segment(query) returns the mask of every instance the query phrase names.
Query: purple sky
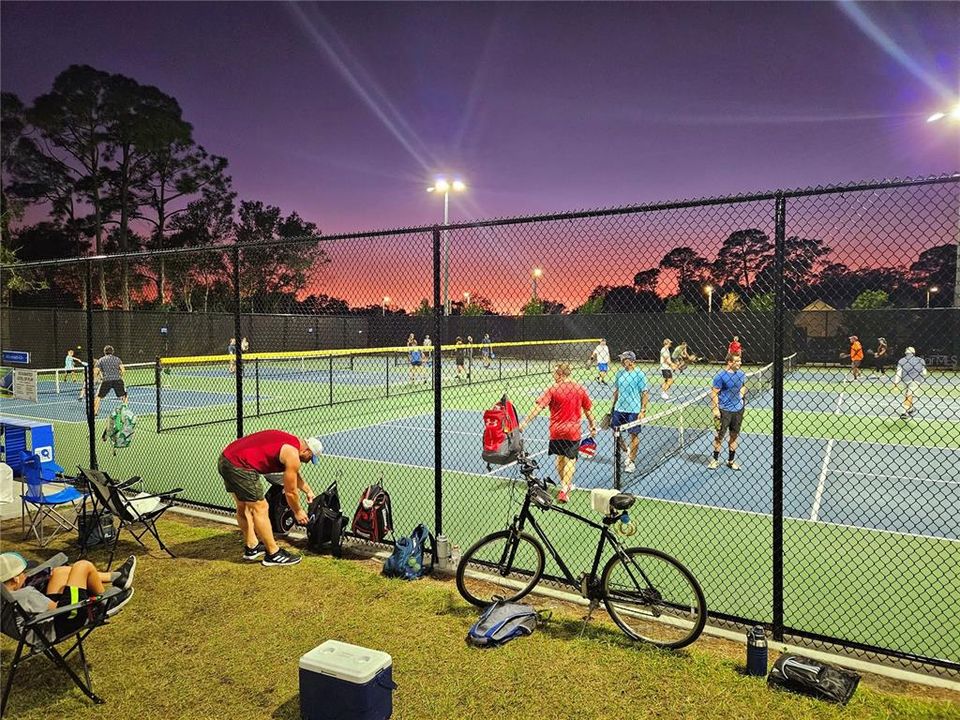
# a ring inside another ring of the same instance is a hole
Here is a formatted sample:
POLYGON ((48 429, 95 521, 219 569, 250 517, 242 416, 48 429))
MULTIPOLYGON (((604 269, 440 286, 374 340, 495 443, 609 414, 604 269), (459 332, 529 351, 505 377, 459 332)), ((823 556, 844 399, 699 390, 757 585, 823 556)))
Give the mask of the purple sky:
POLYGON ((29 102, 71 63, 85 63, 156 85, 179 100, 199 142, 227 158, 240 197, 274 203, 316 222, 325 233, 434 223, 441 216, 441 203, 423 190, 438 171, 460 171, 471 192, 452 201, 451 220, 544 212, 957 170, 960 165, 960 133, 955 126, 925 124, 927 115, 956 101, 960 71, 960 3, 867 4, 859 8, 893 44, 885 49, 836 4, 490 4, 24 3, 2 3, 2 87, 29 102))

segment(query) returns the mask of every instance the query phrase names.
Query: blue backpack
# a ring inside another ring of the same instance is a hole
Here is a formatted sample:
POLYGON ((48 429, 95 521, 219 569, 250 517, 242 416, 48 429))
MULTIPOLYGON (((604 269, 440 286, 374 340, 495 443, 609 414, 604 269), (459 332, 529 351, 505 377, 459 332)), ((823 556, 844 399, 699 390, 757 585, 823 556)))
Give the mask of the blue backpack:
POLYGON ((424 564, 424 556, 428 543, 432 545, 433 537, 427 527, 421 523, 416 526, 409 537, 400 537, 396 541, 392 555, 384 563, 383 572, 385 576, 413 580, 422 577, 426 571, 424 564))
POLYGON ((548 611, 537 611, 528 605, 497 599, 483 610, 479 619, 470 629, 466 637, 466 642, 471 646, 483 648, 498 647, 513 639, 532 634, 539 622, 548 619, 552 613, 548 611))

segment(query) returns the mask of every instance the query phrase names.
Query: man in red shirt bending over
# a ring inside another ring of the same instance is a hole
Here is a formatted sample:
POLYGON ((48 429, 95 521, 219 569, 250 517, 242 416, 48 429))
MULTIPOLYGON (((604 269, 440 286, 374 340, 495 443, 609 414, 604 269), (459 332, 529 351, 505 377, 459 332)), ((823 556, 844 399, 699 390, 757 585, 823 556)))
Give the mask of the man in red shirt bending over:
POLYGON ((259 475, 283 473, 284 495, 298 525, 306 525, 309 519, 300 504, 299 489, 304 492, 309 503, 315 495, 300 473, 301 462, 316 462, 323 446, 317 437, 303 439, 279 430, 263 430, 236 440, 225 448, 218 461, 218 471, 224 481, 226 489, 234 498, 237 508, 237 519, 245 540, 244 560, 254 561, 263 556, 262 564, 266 566, 296 565, 302 558, 291 554, 278 546, 273 535, 268 509, 259 475))
POLYGON ((581 412, 588 420, 590 436, 596 435, 596 425, 591 412, 592 403, 585 388, 570 379, 571 368, 567 363, 560 363, 554 371, 555 384, 549 387, 538 400, 527 416, 520 424, 521 431, 545 408, 550 407, 549 439, 549 454, 556 456, 556 464, 560 482, 560 490, 557 496, 559 502, 567 502, 570 491, 581 439, 581 412))

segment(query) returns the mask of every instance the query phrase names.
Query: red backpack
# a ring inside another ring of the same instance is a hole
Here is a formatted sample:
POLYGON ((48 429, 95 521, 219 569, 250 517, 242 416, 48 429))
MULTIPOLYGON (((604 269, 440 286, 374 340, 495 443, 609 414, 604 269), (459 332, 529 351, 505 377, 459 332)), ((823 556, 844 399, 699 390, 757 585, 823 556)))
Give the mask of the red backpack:
POLYGON ((390 496, 382 486, 381 481, 366 488, 360 500, 352 521, 352 532, 359 537, 375 542, 382 542, 384 537, 392 531, 392 510, 390 496))
POLYGON ((522 451, 523 447, 522 435, 519 429, 519 420, 515 407, 505 394, 492 408, 484 412, 484 426, 482 459, 489 465, 502 465, 514 462, 522 451))

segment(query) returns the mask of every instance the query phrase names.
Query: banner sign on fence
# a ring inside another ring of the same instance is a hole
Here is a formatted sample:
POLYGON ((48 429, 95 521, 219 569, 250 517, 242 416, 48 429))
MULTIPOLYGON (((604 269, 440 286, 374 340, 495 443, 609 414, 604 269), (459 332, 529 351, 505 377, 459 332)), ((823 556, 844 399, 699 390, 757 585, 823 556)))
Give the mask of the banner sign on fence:
POLYGON ((30 360, 30 353, 26 351, 3 350, 2 353, 2 362, 5 364, 29 364, 30 360))
POLYGON ((36 403, 38 395, 37 380, 37 370, 14 369, 13 392, 15 398, 36 403))

